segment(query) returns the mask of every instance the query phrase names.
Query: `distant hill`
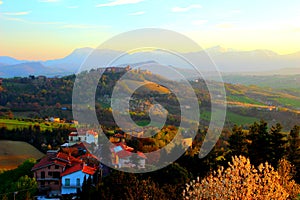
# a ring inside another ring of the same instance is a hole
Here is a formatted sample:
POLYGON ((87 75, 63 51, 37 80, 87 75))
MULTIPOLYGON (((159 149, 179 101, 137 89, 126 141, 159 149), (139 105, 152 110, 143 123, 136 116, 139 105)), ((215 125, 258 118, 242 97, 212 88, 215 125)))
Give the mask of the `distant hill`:
POLYGON ((23 63, 12 65, 10 65, 0 66, 0 77, 8 78, 9 77, 26 77, 30 75, 39 75, 52 76, 64 74, 66 73, 62 70, 57 69, 59 68, 50 68, 43 65, 42 63, 38 62, 25 62, 27 63, 23 63))
MULTIPOLYGON (((191 65, 175 55, 167 53, 163 51, 139 52, 134 54, 130 54, 120 51, 110 50, 106 49, 102 50, 89 48, 81 48, 75 50, 70 54, 63 58, 40 62, 40 69, 36 68, 32 71, 37 75, 44 75, 48 76, 55 75, 67 75, 77 73, 81 66, 89 69, 110 66, 116 66, 148 62, 150 61, 182 69, 187 69, 191 68, 191 65), (109 63, 112 61, 117 58, 113 64, 109 63)), ((197 65, 200 70, 211 71, 212 64, 208 56, 208 54, 221 72, 237 72, 241 73, 245 72, 273 74, 287 68, 292 69, 299 69, 300 65, 299 52, 287 55, 280 55, 274 52, 267 50, 241 51, 238 50, 228 49, 218 46, 197 52, 183 53, 182 55, 188 60, 195 59, 198 61, 192 64, 197 65)), ((0 56, 0 76, 5 77, 12 77, 21 75, 26 76, 28 75, 28 66, 32 67, 32 61, 22 61, 6 56, 0 56), (18 64, 23 64, 27 63, 27 68, 18 67, 8 73, 6 66, 14 66, 18 64)))
POLYGON ((15 141, 4 140, 0 140, 0 169, 12 169, 23 163, 26 159, 32 158, 39 159, 45 155, 31 145, 25 142, 15 141))
MULTIPOLYGON (((285 128, 289 129, 294 125, 299 123, 300 113, 300 91, 295 87, 288 87, 288 85, 296 86, 299 85, 291 82, 293 80, 297 81, 299 77, 274 77, 270 76, 264 77, 240 77, 238 81, 255 79, 256 85, 251 84, 247 85, 226 83, 225 85, 228 107, 226 124, 230 126, 235 123, 238 124, 248 124, 263 118, 271 124, 278 122, 282 123, 285 128), (276 84, 278 88, 262 87, 256 86, 263 83, 276 84)), ((57 116, 61 118, 72 119, 72 94, 75 77, 75 75, 58 78, 38 78, 34 77, 26 78, 2 79, 2 89, 0 97, 1 114, 5 114, 10 109, 16 116, 35 117, 57 116), (62 106, 67 110, 61 110, 62 106)), ((137 88, 134 86, 142 86, 136 93, 138 99, 146 99, 150 97, 155 97, 161 100, 164 105, 169 108, 172 113, 176 114, 180 113, 176 98, 166 87, 169 82, 173 87, 174 91, 186 93, 187 99, 191 96, 189 92, 181 82, 171 80, 167 81, 160 76, 142 71, 137 71, 126 74, 132 78, 128 81, 121 84, 121 92, 132 93, 131 88, 137 88), (167 84, 158 85, 159 82, 167 84)), ((118 70, 105 72, 99 81, 96 94, 83 96, 85 100, 95 95, 97 102, 96 108, 105 110, 99 110, 100 117, 107 112, 106 108, 110 107, 111 103, 110 97, 115 86, 116 80, 120 79, 127 70, 118 67, 118 70)), ((191 83, 200 102, 201 118, 205 121, 210 120, 210 96, 203 80, 198 80, 191 83)), ((99 72, 95 69, 84 79, 83 83, 87 85, 87 91, 99 72)), ((225 102, 215 102, 222 105, 225 102)), ((106 121, 110 117, 101 119, 106 121)), ((217 85, 220 83, 213 82, 217 85)))

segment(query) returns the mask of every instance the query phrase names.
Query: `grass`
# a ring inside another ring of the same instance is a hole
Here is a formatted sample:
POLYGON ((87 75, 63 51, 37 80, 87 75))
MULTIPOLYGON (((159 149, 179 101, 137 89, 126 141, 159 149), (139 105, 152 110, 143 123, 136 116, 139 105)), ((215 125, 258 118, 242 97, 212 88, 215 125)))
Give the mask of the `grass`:
POLYGON ((0 140, 0 169, 12 169, 23 163, 26 159, 32 158, 39 159, 45 155, 31 145, 27 143, 18 141, 0 140))
POLYGON ((58 123, 48 122, 40 122, 31 120, 27 120, 9 119, 1 119, 0 117, 0 128, 3 127, 7 127, 7 129, 11 130, 15 128, 26 128, 30 126, 39 125, 42 131, 43 130, 51 130, 57 128, 58 128, 62 125, 73 126, 75 125, 67 124, 58 123))
POLYGON ((300 108, 300 101, 299 99, 285 98, 282 97, 274 99, 281 104, 286 105, 284 106, 289 106, 297 108, 300 108))
MULTIPOLYGON (((246 116, 231 112, 232 111, 226 111, 226 121, 230 122, 234 124, 240 125, 251 124, 255 122, 260 120, 258 118, 246 116)), ((206 121, 210 121, 211 113, 209 111, 203 110, 201 113, 200 117, 201 119, 206 121)), ((218 116, 218 112, 222 113, 222 110, 217 110, 216 112, 218 116)))
POLYGON ((231 96, 227 96, 227 100, 229 101, 233 101, 238 102, 250 104, 263 105, 265 105, 260 102, 246 96, 242 96, 238 95, 237 96, 229 95, 231 96))

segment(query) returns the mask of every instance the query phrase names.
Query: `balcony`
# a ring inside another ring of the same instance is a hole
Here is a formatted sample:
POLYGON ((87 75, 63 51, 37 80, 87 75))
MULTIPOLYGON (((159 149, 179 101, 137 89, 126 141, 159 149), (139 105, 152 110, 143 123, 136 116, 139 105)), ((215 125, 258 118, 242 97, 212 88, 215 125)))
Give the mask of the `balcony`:
POLYGON ((60 181, 60 178, 47 177, 43 178, 38 177, 38 178, 35 179, 38 181, 60 181))
POLYGON ((67 186, 63 184, 62 187, 67 188, 81 188, 81 186, 79 185, 72 185, 74 184, 70 185, 67 186))

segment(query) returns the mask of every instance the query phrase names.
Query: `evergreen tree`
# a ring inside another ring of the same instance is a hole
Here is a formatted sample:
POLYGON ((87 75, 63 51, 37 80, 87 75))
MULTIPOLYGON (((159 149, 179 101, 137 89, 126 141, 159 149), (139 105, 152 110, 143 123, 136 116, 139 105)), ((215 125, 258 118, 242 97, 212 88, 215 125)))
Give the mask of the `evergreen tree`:
POLYGON ((288 137, 288 158, 293 165, 295 166, 296 170, 297 174, 296 172, 295 178, 298 183, 300 182, 300 126, 294 126, 290 133, 288 137))
POLYGON ((230 151, 229 156, 231 157, 236 155, 237 156, 239 155, 248 156, 247 142, 246 138, 246 134, 243 130, 241 126, 234 125, 233 129, 232 130, 232 134, 229 138, 228 143, 229 141, 229 145, 230 151))
POLYGON ((270 150, 271 151, 270 160, 267 161, 270 162, 272 166, 276 167, 276 166, 281 158, 285 155, 286 145, 287 141, 283 139, 287 136, 283 133, 282 132, 282 127, 280 123, 275 124, 277 125, 271 127, 270 132, 271 139, 270 150))
POLYGON ((260 123, 255 122, 254 124, 250 126, 250 128, 248 138, 250 142, 248 146, 248 150, 249 156, 255 166, 257 166, 261 163, 263 163, 270 160, 271 154, 270 144, 271 142, 271 137, 268 131, 268 126, 266 121, 262 120, 261 119, 260 123))

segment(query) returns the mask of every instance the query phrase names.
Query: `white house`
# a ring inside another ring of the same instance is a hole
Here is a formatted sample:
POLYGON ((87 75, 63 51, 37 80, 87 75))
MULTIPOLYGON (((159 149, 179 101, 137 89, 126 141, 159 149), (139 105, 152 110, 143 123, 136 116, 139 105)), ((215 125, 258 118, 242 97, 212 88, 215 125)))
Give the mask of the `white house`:
POLYGON ((90 144, 94 143, 97 147, 98 145, 98 133, 92 130, 86 130, 88 131, 71 132, 69 135, 69 141, 70 145, 72 145, 78 142, 85 142, 89 144, 90 144))
POLYGON ((61 177, 61 194, 68 194, 77 193, 78 188, 80 191, 81 189, 83 184, 84 178, 86 175, 86 179, 90 176, 92 177, 95 173, 96 172, 96 168, 93 168, 85 165, 81 163, 73 166, 65 170, 61 175, 62 179, 61 177))
MULTIPOLYGON (((126 146, 125 144, 119 143, 118 145, 114 145, 111 149, 112 155, 112 162, 115 166, 119 168, 128 167, 136 167, 134 163, 132 163, 133 157, 132 157, 133 155, 132 150, 133 152, 133 148, 126 146)), ((139 168, 145 168, 145 165, 147 157, 146 157, 144 153, 138 151, 136 154, 136 158, 138 162, 138 164, 137 164, 139 168)))

